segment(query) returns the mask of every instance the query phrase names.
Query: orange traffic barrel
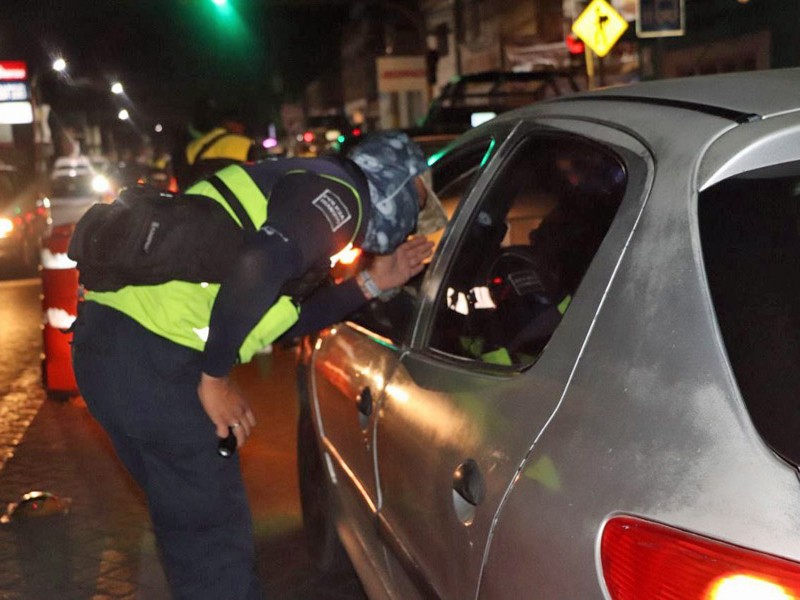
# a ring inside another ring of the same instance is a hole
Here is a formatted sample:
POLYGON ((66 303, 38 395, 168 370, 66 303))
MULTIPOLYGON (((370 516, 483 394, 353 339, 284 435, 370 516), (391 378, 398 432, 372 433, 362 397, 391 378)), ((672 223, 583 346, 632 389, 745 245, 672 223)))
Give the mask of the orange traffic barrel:
POLYGON ((78 272, 75 262, 68 258, 67 250, 74 228, 73 224, 54 227, 49 237, 44 240, 41 255, 42 308, 43 312, 42 326, 43 334, 42 381, 46 392, 52 397, 66 397, 79 394, 72 366, 71 349, 72 334, 70 329, 76 318, 79 292, 78 272))

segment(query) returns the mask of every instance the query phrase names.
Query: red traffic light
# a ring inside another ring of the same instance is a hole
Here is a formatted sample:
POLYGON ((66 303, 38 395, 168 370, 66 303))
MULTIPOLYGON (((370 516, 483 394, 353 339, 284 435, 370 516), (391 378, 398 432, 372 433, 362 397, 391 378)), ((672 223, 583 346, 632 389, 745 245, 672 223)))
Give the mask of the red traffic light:
POLYGON ((585 51, 585 46, 583 42, 573 33, 569 33, 565 39, 567 48, 569 53, 573 55, 583 54, 585 51))

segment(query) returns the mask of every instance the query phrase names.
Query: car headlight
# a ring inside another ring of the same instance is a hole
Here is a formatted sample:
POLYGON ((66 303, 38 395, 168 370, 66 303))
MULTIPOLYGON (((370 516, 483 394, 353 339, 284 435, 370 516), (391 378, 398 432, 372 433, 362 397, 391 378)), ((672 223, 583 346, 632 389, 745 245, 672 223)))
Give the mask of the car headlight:
POLYGON ((12 220, 5 218, 0 218, 0 238, 6 237, 13 231, 14 227, 12 220))
POLYGON ((95 192, 102 193, 108 192, 110 189, 110 183, 108 178, 102 175, 95 175, 92 180, 92 188, 95 192))

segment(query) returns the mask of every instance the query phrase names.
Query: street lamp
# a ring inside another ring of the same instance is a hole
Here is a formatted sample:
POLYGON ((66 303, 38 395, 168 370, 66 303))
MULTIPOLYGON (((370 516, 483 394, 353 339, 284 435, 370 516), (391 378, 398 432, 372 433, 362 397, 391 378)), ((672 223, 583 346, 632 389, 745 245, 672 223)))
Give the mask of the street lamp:
POLYGON ((110 90, 113 94, 118 95, 123 94, 124 90, 123 85, 119 82, 117 81, 112 84, 110 90))
POLYGON ((119 120, 125 121, 129 119, 130 117, 128 110, 123 108, 118 112, 118 116, 119 120))
POLYGON ((62 57, 58 57, 53 61, 52 66, 53 70, 60 73, 65 71, 67 66, 66 61, 62 57))

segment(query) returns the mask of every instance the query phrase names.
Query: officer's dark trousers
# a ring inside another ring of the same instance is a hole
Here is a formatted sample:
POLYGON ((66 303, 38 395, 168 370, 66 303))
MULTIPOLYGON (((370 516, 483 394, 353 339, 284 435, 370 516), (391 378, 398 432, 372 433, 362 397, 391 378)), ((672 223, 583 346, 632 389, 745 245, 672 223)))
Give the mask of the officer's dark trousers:
POLYGON ((120 312, 92 302, 84 302, 74 331, 73 350, 74 368, 80 391, 93 415, 108 433, 121 460, 146 493, 150 513, 166 573, 175 598, 190 600, 226 600, 262 598, 260 584, 255 573, 254 546, 251 516, 243 484, 237 455, 227 459, 217 455, 217 439, 213 425, 201 406, 196 390, 200 374, 200 353, 168 341, 151 333, 120 312))

